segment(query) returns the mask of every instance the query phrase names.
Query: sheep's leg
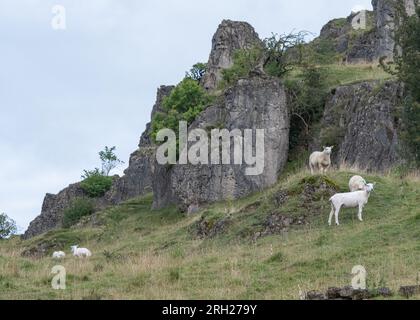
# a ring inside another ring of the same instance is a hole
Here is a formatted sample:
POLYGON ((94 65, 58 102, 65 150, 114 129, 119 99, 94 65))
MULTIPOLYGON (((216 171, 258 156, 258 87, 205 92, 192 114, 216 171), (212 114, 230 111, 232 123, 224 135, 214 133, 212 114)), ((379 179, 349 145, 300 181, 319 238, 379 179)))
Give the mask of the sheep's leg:
POLYGON ((336 225, 339 226, 340 224, 339 225, 339 220, 338 218, 341 207, 337 208, 336 207, 335 213, 335 217, 336 225))
POLYGON ((363 210, 363 205, 359 205, 359 209, 358 216, 359 221, 363 222, 362 214, 363 210))
POLYGON ((328 222, 328 223, 330 227, 332 223, 332 219, 334 214, 335 209, 333 203, 331 206, 331 210, 328 222))

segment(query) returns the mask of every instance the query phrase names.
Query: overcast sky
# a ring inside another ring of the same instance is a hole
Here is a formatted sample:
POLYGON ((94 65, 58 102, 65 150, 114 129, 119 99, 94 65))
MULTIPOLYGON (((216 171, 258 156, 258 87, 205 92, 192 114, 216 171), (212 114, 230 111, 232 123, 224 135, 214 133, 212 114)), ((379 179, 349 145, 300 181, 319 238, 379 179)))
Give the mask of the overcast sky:
POLYGON ((176 0, 0 0, 0 213, 4 212, 17 221, 21 232, 26 229, 30 221, 39 215, 45 193, 56 193, 71 183, 78 181, 83 170, 99 166, 97 153, 106 145, 117 146, 118 156, 127 163, 130 153, 136 149, 140 135, 149 119, 158 86, 178 83, 192 64, 207 61, 211 46, 211 38, 223 18, 250 22, 262 38, 277 33, 304 30, 318 34, 323 24, 334 18, 347 16, 355 6, 362 6, 371 10, 370 0, 214 0, 210 1, 176 0), (58 3, 66 8, 66 30, 55 30, 51 27, 52 7, 58 3))

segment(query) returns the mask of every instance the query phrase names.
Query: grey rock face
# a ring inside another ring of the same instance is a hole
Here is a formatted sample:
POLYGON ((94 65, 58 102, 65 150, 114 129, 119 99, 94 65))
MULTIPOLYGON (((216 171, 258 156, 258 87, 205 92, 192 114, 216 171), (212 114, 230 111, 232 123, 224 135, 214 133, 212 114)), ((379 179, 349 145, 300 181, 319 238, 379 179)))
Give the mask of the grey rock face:
POLYGON ((393 59, 395 46, 395 39, 394 41, 393 36, 395 29, 395 10, 392 2, 383 0, 377 0, 373 1, 375 10, 376 23, 377 27, 378 38, 377 55, 379 58, 384 56, 389 59, 393 59))
POLYGON ((372 30, 359 34, 353 41, 352 45, 348 48, 347 52, 346 61, 348 63, 363 63, 367 62, 370 63, 375 61, 379 59, 380 57, 377 50, 378 38, 377 34, 376 29, 372 29, 372 30))
POLYGON ((76 183, 69 186, 56 195, 50 194, 46 195, 43 202, 41 215, 31 222, 29 227, 23 236, 23 239, 28 239, 48 231, 58 228, 62 226, 62 222, 64 211, 70 204, 75 198, 85 196, 84 191, 80 188, 80 183, 76 183))
POLYGON ((336 89, 327 102, 322 123, 321 140, 320 144, 336 144, 333 161, 337 165, 344 163, 351 166, 356 166, 362 169, 383 171, 398 163, 401 159, 399 155, 398 122, 393 116, 403 94, 403 88, 399 83, 392 81, 382 83, 375 81, 340 87, 336 89))
MULTIPOLYGON (((153 178, 154 208, 161 208, 169 205, 176 204, 185 210, 192 205, 196 205, 228 199, 236 199, 247 195, 253 192, 262 190, 276 183, 279 174, 283 168, 288 156, 289 118, 286 103, 286 95, 283 87, 277 80, 269 78, 253 78, 241 80, 233 87, 225 92, 223 100, 205 110, 188 129, 200 128, 205 129, 218 128, 231 130, 236 129, 265 129, 265 167, 262 175, 256 176, 245 176, 246 165, 182 165, 166 166, 156 165, 153 178)), ((231 147, 233 151, 233 142, 231 147)))
MULTIPOLYGON (((385 57, 389 60, 393 59, 396 52, 398 53, 394 39, 395 31, 397 27, 396 0, 372 0, 374 12, 366 11, 367 17, 367 29, 355 31, 351 24, 356 15, 353 13, 345 19, 336 19, 327 23, 321 30, 320 37, 314 40, 314 46, 321 40, 329 40, 333 44, 335 51, 343 55, 343 62, 352 63, 361 63, 378 61, 381 57, 385 57)), ((403 0, 403 4, 408 15, 415 15, 415 0, 403 0)))
MULTIPOLYGON (((394 37, 397 19, 396 12, 396 1, 402 1, 400 0, 373 0, 372 3, 374 9, 376 22, 377 38, 378 39, 376 51, 377 58, 386 57, 391 60, 393 59, 395 52, 395 42, 394 37)), ((417 0, 403 0, 403 2, 406 12, 409 16, 415 14, 415 5, 417 0)))
POLYGON ((219 26, 212 40, 212 48, 207 67, 207 71, 202 82, 203 86, 208 90, 212 90, 216 88, 218 83, 222 77, 222 70, 231 67, 233 64, 234 53, 239 49, 251 48, 252 46, 261 41, 254 29, 251 25, 245 22, 241 22, 226 20, 224 20, 219 26))

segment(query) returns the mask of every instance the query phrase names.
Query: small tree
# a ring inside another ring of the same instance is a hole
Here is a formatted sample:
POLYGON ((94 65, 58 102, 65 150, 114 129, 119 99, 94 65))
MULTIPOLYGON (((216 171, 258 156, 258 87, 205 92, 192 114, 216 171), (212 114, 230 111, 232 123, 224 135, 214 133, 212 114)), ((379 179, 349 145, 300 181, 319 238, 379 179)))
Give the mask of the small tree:
POLYGON ((1 215, 0 213, 0 239, 4 239, 12 235, 16 234, 17 230, 17 227, 15 221, 9 218, 6 214, 2 213, 1 215))
POLYGON ((297 33, 284 34, 280 35, 272 33, 272 36, 264 40, 264 54, 262 62, 262 66, 265 71, 272 76, 281 77, 292 70, 294 66, 301 64, 303 57, 303 49, 306 37, 309 33, 301 31, 297 33))
POLYGON ((309 143, 310 135, 310 130, 313 125, 318 122, 322 117, 326 98, 328 93, 326 81, 326 77, 322 69, 311 65, 305 65, 303 68, 302 79, 298 81, 292 81, 287 83, 289 98, 290 96, 289 107, 291 115, 290 146, 290 150, 300 145, 309 143))
POLYGON ((298 32, 300 33, 281 34, 283 35, 274 34, 270 37, 265 39, 262 44, 257 42, 253 47, 246 49, 240 49, 235 52, 233 60, 234 62, 232 67, 222 71, 223 77, 223 81, 221 85, 222 90, 225 87, 234 83, 241 78, 250 76, 252 74, 267 74, 274 77, 282 78, 296 66, 302 65, 306 55, 304 42, 307 32, 298 32))
POLYGON ((207 64, 203 63, 197 63, 191 68, 189 72, 186 73, 186 77, 196 81, 200 82, 206 72, 207 64))
POLYGON ((116 148, 115 146, 110 148, 106 146, 104 150, 98 153, 102 162, 102 171, 103 175, 108 176, 109 176, 110 171, 117 167, 120 164, 125 163, 119 159, 118 158, 115 153, 116 148))

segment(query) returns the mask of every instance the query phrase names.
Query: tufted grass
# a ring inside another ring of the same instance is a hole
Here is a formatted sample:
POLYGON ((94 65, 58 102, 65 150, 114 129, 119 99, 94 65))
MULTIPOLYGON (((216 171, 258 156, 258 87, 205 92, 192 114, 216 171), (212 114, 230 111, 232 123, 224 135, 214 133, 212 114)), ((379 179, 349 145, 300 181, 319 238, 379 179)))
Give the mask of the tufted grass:
POLYGON ((331 286, 350 285, 352 266, 363 265, 368 270, 368 286, 387 285, 396 292, 401 285, 418 285, 420 274, 420 178, 415 174, 402 178, 398 175, 365 174, 366 180, 379 183, 364 212, 365 223, 357 221, 355 209, 345 209, 340 216, 341 227, 327 227, 329 209, 328 198, 320 194, 313 202, 305 203, 302 199, 302 182, 313 183, 329 181, 342 191, 346 191, 348 181, 353 172, 347 167, 344 171, 334 171, 328 174, 328 179, 320 177, 311 178, 307 170, 290 170, 273 188, 237 201, 221 202, 207 207, 198 215, 187 217, 173 208, 160 211, 151 211, 152 195, 130 201, 100 213, 102 226, 54 231, 26 242, 16 238, 0 241, 0 299, 299 299, 299 290, 325 290, 331 286), (21 256, 22 251, 42 243, 57 244, 69 254, 69 246, 76 242, 91 249, 94 254, 90 260, 77 260, 70 256, 58 263, 48 257, 26 258, 21 256), (273 213, 295 216, 308 215, 309 225, 294 226, 287 232, 255 240, 251 237, 262 228, 261 224, 273 213), (230 222, 224 232, 212 239, 198 239, 195 234, 195 224, 202 217, 216 221, 228 217, 230 222), (67 289, 62 291, 52 290, 50 283, 52 278, 51 269, 56 264, 64 265, 67 272, 67 289), (289 199, 279 207, 272 198, 280 190, 288 191, 289 199))
MULTIPOLYGON (((324 72, 324 74, 328 88, 331 89, 344 85, 349 85, 366 81, 372 81, 376 80, 383 81, 393 78, 390 74, 386 72, 376 63, 368 64, 364 63, 362 64, 332 64, 319 66, 319 69, 324 72)), ((300 68, 296 68, 286 77, 286 81, 295 81, 301 79, 302 71, 300 68)))

